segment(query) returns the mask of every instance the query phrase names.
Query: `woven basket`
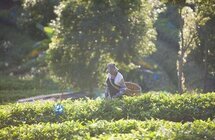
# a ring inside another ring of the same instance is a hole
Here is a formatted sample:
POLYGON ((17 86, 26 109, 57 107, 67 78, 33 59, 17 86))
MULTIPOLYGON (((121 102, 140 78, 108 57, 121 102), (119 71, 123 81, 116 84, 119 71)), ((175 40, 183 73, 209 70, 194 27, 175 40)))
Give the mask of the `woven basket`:
POLYGON ((141 91, 142 91, 141 87, 137 84, 132 82, 125 82, 126 88, 127 86, 126 95, 131 96, 136 96, 140 95, 141 91))

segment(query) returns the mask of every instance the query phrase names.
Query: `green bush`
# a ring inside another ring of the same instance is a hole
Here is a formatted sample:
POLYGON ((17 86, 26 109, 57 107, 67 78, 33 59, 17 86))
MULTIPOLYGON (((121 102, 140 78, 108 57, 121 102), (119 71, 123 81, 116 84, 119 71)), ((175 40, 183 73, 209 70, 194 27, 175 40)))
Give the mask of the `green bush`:
POLYGON ((69 101, 69 100, 62 102, 64 108, 64 112, 61 116, 57 117, 54 111, 54 102, 39 103, 28 103, 4 105, 0 106, 0 128, 12 125, 14 126, 24 124, 33 124, 41 122, 61 122, 71 120, 75 120, 84 121, 96 119, 101 120, 110 120, 129 119, 146 120, 152 118, 164 119, 167 120, 181 122, 192 121, 198 119, 207 120, 208 118, 215 119, 215 110, 214 112, 215 104, 215 93, 201 94, 194 94, 174 95, 162 93, 150 93, 137 97, 125 97, 124 99, 114 100, 108 101, 99 99, 97 100, 81 100, 69 101))
POLYGON ((31 125, 24 124, 24 125, 16 127, 12 126, 0 130, 0 139, 23 139, 21 140, 30 139, 117 139, 162 139, 184 139, 182 140, 191 139, 199 140, 202 139, 214 139, 215 135, 215 122, 210 120, 206 121, 201 121, 197 120, 192 123, 189 122, 184 124, 180 123, 171 122, 162 120, 155 120, 150 120, 145 121, 127 120, 121 120, 113 122, 113 121, 109 122, 104 120, 96 121, 91 121, 84 124, 78 121, 68 121, 61 123, 42 123, 31 125))

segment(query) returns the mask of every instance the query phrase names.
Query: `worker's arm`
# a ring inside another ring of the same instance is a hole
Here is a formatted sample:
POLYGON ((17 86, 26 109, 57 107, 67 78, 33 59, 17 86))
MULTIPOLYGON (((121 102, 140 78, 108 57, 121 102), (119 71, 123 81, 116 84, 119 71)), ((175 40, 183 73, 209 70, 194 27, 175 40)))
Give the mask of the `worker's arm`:
POLYGON ((115 98, 121 96, 125 93, 127 88, 125 84, 124 79, 121 79, 120 84, 119 92, 115 95, 112 97, 115 98))

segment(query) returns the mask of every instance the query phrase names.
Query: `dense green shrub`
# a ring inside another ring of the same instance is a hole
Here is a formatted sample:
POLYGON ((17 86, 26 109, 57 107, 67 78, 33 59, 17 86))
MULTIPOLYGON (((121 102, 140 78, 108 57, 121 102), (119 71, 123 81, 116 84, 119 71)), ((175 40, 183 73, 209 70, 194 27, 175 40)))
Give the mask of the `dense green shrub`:
POLYGON ((52 122, 74 120, 84 121, 96 119, 101 120, 108 120, 131 119, 144 120, 152 118, 164 119, 166 120, 184 122, 188 121, 192 121, 196 119, 201 119, 205 120, 209 118, 215 118, 215 93, 201 94, 194 94, 174 95, 163 93, 150 93, 137 97, 126 97, 123 99, 107 101, 99 99, 97 100, 83 100, 69 101, 69 100, 62 102, 64 109, 64 113, 59 117, 56 116, 54 112, 54 102, 39 103, 32 103, 14 104, 3 106, 5 105, 0 106, 0 128, 12 125, 28 124, 32 124, 42 122, 52 122))
POLYGON ((23 139, 21 140, 30 139, 111 139, 115 138, 120 139, 165 139, 193 139, 198 140, 203 139, 207 139, 209 140, 215 138, 215 122, 210 120, 206 121, 201 121, 197 120, 192 123, 189 122, 184 124, 160 120, 155 120, 150 120, 145 121, 127 120, 121 120, 113 122, 109 122, 104 120, 87 122, 86 124, 76 121, 68 121, 61 123, 42 123, 31 125, 26 124, 18 127, 11 126, 0 130, 0 139, 23 139))

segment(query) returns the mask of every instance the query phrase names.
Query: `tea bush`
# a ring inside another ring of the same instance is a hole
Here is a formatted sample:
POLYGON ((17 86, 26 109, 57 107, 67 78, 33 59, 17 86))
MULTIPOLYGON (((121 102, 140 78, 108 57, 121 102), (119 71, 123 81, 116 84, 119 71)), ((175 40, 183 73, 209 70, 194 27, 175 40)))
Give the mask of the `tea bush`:
POLYGON ((98 120, 109 120, 129 119, 146 120, 152 118, 163 119, 178 122, 182 122, 193 121, 197 119, 207 120, 208 118, 215 119, 215 93, 199 94, 186 94, 182 95, 161 93, 154 93, 153 92, 137 97, 126 97, 122 99, 110 100, 104 100, 100 99, 94 100, 88 99, 86 100, 82 99, 73 101, 69 100, 61 102, 64 108, 64 112, 61 116, 56 116, 54 109, 55 102, 45 102, 27 103, 4 105, 0 105, 0 128, 8 126, 15 126, 25 124, 35 124, 41 122, 61 122, 73 120, 86 121, 97 119, 98 120))
POLYGON ((215 122, 210 120, 204 121, 199 120, 192 122, 188 122, 183 124, 181 123, 172 122, 161 120, 156 120, 152 119, 152 120, 143 121, 131 120, 127 120, 111 121, 109 122, 105 120, 95 121, 97 120, 89 121, 85 124, 79 121, 68 121, 61 123, 42 123, 31 125, 25 124, 21 126, 15 127, 17 126, 11 126, 0 130, 0 139, 20 139, 24 140, 31 139, 123 139, 121 140, 128 139, 185 139, 183 140, 189 139, 193 139, 197 140, 204 139, 214 139, 215 135, 215 122))

